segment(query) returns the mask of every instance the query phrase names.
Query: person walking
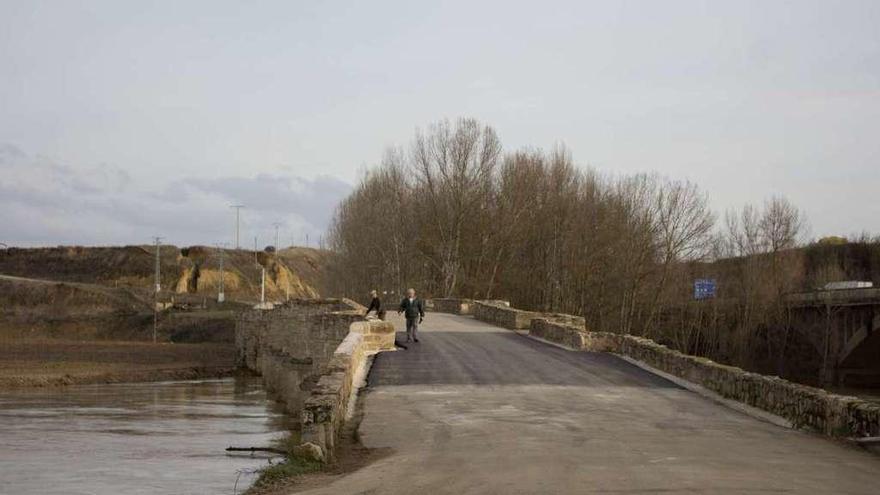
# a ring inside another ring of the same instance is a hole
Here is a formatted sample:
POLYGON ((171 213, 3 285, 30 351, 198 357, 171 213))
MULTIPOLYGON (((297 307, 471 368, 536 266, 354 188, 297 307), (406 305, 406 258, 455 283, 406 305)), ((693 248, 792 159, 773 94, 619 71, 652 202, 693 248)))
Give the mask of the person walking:
POLYGON ((375 310, 376 316, 382 319, 381 301, 378 296, 378 292, 375 290, 370 291, 371 301, 369 306, 364 316, 368 316, 371 311, 375 310))
POLYGON ((406 342, 414 341, 419 342, 417 331, 418 331, 418 325, 423 321, 425 312, 422 300, 416 297, 415 289, 411 288, 407 290, 407 296, 401 302, 398 310, 398 314, 403 313, 406 321, 406 329, 407 337, 406 342))

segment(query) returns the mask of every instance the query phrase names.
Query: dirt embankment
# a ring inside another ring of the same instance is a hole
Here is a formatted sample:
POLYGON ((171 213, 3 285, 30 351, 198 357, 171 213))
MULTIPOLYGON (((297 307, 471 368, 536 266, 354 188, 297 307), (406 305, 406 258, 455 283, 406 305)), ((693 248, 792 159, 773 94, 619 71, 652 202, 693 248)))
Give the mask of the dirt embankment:
MULTIPOLYGON (((0 250, 0 336, 94 339, 151 340, 153 325, 155 252, 147 246, 129 246, 116 248, 92 248, 70 247, 0 250)), ((302 297, 316 297, 322 265, 326 255, 320 251, 304 248, 290 248, 277 253, 211 249, 198 246, 180 249, 164 245, 160 250, 162 290, 158 301, 165 303, 159 318, 159 339, 180 342, 231 342, 235 314, 259 299, 262 268, 266 268, 266 297, 271 300, 302 297), (226 303, 218 304, 221 257, 223 264, 223 283, 226 303)))
MULTIPOLYGON (((223 275, 224 289, 227 299, 252 302, 259 299, 262 267, 267 271, 266 292, 270 299, 293 297, 314 297, 318 295, 322 268, 328 253, 319 250, 295 247, 273 252, 238 250, 220 250, 204 246, 178 247, 167 245, 160 248, 161 285, 163 289, 174 293, 216 297, 219 287, 221 257, 223 262, 223 275)), ((35 279, 100 285, 108 287, 138 289, 151 295, 155 282, 155 248, 151 246, 95 247, 63 246, 50 248, 11 248, 0 250, 0 274, 35 279)))
POLYGON ((227 376, 234 372, 234 346, 223 344, 156 344, 141 342, 68 341, 45 339, 0 339, 0 389, 20 387, 51 386, 90 383, 106 383, 190 379, 227 376))
POLYGON ((162 310, 158 313, 157 344, 153 344, 155 295, 154 288, 155 251, 149 245, 112 248, 68 247, 0 250, 0 387, 196 378, 229 374, 233 367, 233 337, 236 315, 259 298, 262 267, 267 268, 266 292, 269 300, 316 296, 324 254, 318 250, 295 248, 275 253, 228 250, 220 251, 199 246, 181 249, 164 245, 160 251, 162 310), (223 259, 225 303, 215 301, 219 287, 221 254, 223 259))

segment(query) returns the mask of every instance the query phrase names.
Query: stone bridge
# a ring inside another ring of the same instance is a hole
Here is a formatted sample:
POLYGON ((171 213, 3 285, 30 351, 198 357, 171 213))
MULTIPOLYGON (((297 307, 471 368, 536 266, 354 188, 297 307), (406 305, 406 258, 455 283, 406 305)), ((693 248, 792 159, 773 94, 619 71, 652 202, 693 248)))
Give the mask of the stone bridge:
MULTIPOLYGON (((363 415, 357 435, 366 447, 384 450, 388 455, 353 473, 326 476, 329 484, 303 491, 312 494, 447 494, 622 493, 828 493, 877 494, 880 457, 850 443, 828 437, 880 437, 880 407, 772 377, 765 377, 667 349, 643 338, 588 332, 576 317, 520 312, 501 303, 468 302, 435 302, 435 308, 458 314, 428 313, 419 340, 405 349, 376 354, 366 386, 358 396, 363 415)), ((386 335, 386 323, 375 322, 378 333, 386 335)), ((400 331, 403 322, 393 316, 389 321, 400 331)), ((303 412, 304 423, 318 416, 303 412)), ((386 336, 373 339, 387 348, 386 336)))

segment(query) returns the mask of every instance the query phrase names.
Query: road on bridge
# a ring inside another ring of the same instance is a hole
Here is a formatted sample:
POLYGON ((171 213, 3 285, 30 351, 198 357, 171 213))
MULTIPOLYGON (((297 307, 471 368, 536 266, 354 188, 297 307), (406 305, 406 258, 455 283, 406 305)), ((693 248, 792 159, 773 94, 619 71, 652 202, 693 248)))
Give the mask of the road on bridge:
MULTIPOLYGON (((363 395, 364 418, 358 431, 365 446, 392 449, 392 454, 308 494, 452 494, 729 493, 880 494, 880 457, 822 437, 775 426, 720 405, 655 376, 612 355, 567 351, 467 317, 429 313, 422 327, 421 342, 404 350, 378 355, 363 395)), ((400 330, 403 320, 392 320, 400 330)))

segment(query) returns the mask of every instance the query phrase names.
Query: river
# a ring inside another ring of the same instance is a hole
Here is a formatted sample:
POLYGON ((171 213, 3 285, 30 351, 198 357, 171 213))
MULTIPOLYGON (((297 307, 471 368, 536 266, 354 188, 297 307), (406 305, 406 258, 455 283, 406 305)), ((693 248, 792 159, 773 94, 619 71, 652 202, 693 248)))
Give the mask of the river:
POLYGON ((0 494, 41 495, 233 494, 236 481, 238 494, 254 480, 253 470, 267 464, 267 458, 247 455, 226 455, 227 446, 261 446, 286 433, 285 417, 278 406, 268 399, 257 378, 236 378, 219 380, 79 386, 0 392, 0 494))

